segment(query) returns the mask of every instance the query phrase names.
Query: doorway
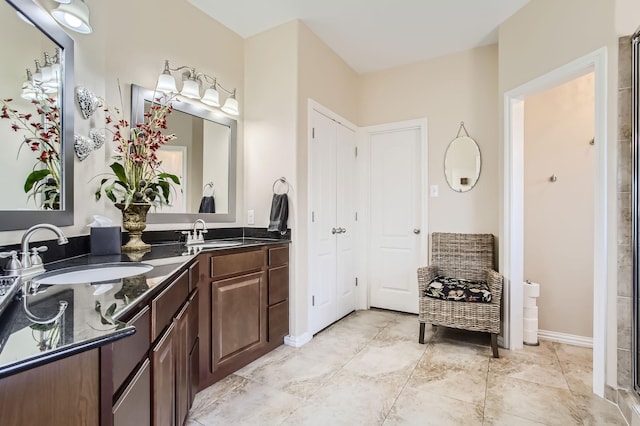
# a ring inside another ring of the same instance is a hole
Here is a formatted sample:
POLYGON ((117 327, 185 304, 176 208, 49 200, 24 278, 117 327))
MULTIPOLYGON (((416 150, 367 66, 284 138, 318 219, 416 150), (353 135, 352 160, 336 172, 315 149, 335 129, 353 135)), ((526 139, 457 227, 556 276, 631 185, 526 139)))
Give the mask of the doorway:
POLYGON ((605 355, 607 315, 607 258, 609 250, 607 215, 607 189, 609 177, 607 173, 607 135, 606 131, 607 117, 607 48, 602 48, 505 93, 504 103, 503 212, 501 236, 500 269, 505 279, 505 306, 506 318, 503 329, 505 346, 511 349, 521 349, 523 340, 523 273, 524 253, 523 232, 524 202, 523 190, 524 180, 524 98, 559 85, 590 72, 594 73, 595 99, 594 144, 594 203, 593 208, 594 228, 593 277, 593 390, 598 396, 604 397, 605 373, 605 355))
POLYGON ((369 196, 366 205, 368 221, 368 251, 369 264, 367 270, 369 289, 369 306, 411 313, 418 313, 418 288, 416 271, 418 267, 426 264, 426 249, 428 236, 424 190, 426 186, 426 124, 424 119, 365 128, 367 153, 364 159, 368 173, 368 185, 363 192, 369 196))
POLYGON ((312 130, 309 159, 310 171, 309 176, 311 221, 310 226, 310 249, 309 276, 311 292, 310 325, 312 335, 355 310, 356 300, 355 246, 356 242, 355 179, 356 131, 342 124, 328 112, 314 108, 310 113, 310 126, 312 130))
POLYGON ((524 278, 541 286, 536 309, 525 308, 525 342, 530 342, 535 333, 543 339, 563 343, 591 347, 593 327, 593 244, 594 166, 594 74, 591 72, 563 84, 525 98, 524 153, 524 278), (566 309, 569 300, 571 309, 566 309))

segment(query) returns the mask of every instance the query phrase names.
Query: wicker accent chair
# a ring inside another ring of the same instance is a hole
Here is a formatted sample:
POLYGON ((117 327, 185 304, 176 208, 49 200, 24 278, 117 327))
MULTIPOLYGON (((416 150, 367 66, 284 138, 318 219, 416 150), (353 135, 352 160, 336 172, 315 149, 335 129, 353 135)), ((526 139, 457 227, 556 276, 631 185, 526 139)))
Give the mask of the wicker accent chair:
POLYGON ((432 261, 430 266, 418 268, 419 300, 419 319, 420 325, 419 342, 424 343, 425 324, 430 323, 436 325, 467 330, 491 333, 491 344, 494 358, 498 358, 497 337, 501 330, 501 300, 503 284, 503 276, 494 270, 494 237, 490 234, 472 234, 432 233, 432 261), (438 276, 487 282, 491 295, 491 301, 487 303, 445 300, 424 296, 431 281, 438 276))

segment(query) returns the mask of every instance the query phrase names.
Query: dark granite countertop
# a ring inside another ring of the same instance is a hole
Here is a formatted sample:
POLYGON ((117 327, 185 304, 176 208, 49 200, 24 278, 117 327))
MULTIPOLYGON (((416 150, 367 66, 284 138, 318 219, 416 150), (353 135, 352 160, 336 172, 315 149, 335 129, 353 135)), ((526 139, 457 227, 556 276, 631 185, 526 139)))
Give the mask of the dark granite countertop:
POLYGON ((61 318, 51 324, 38 324, 28 317, 24 307, 24 300, 14 300, 0 317, 0 378, 71 355, 106 344, 134 333, 135 329, 119 319, 129 319, 140 302, 158 292, 193 261, 199 253, 217 250, 234 250, 268 244, 282 244, 290 241, 252 238, 234 238, 240 244, 232 247, 208 248, 187 247, 183 244, 174 243, 153 245, 150 251, 145 253, 99 256, 83 255, 46 264, 47 272, 64 268, 116 262, 142 262, 153 266, 152 270, 144 274, 106 282, 78 284, 40 285, 37 289, 37 293, 28 295, 26 299, 28 309, 39 318, 52 318, 58 311, 60 301, 66 301, 68 306, 61 318))

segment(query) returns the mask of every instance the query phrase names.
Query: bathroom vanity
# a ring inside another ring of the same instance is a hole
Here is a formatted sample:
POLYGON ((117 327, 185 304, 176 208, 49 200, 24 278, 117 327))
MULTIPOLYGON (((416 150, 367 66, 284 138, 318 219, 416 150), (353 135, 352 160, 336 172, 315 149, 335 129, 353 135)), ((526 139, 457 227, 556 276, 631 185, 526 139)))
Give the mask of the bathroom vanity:
MULTIPOLYGON (((5 328, 21 322, 19 302, 5 312, 0 327, 3 339, 0 343, 0 424, 95 425, 183 425, 196 393, 279 346, 288 332, 288 276, 289 246, 286 240, 239 239, 240 244, 234 247, 201 250, 184 255, 184 244, 156 245, 138 261, 155 266, 149 273, 105 283, 62 285, 40 288, 46 291, 27 297, 37 299, 29 304, 33 307, 48 297, 51 305, 61 298, 69 300, 69 310, 57 325, 57 333, 64 334, 59 347, 47 347, 45 336, 52 331, 37 325, 26 326, 37 341, 29 340, 24 330, 17 339, 16 332, 5 328)), ((89 255, 63 262, 66 267, 96 262, 89 255)))

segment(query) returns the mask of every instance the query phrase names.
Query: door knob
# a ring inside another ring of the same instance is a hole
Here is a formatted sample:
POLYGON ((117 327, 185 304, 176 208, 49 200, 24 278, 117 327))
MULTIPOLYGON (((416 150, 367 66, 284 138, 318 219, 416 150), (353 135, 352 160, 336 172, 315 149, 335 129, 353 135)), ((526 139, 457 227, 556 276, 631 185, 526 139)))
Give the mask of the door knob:
POLYGON ((336 228, 332 228, 331 233, 335 235, 337 232, 338 234, 338 230, 336 228))
POLYGON ((419 228, 415 228, 413 231, 414 234, 420 234, 421 230, 419 228))

